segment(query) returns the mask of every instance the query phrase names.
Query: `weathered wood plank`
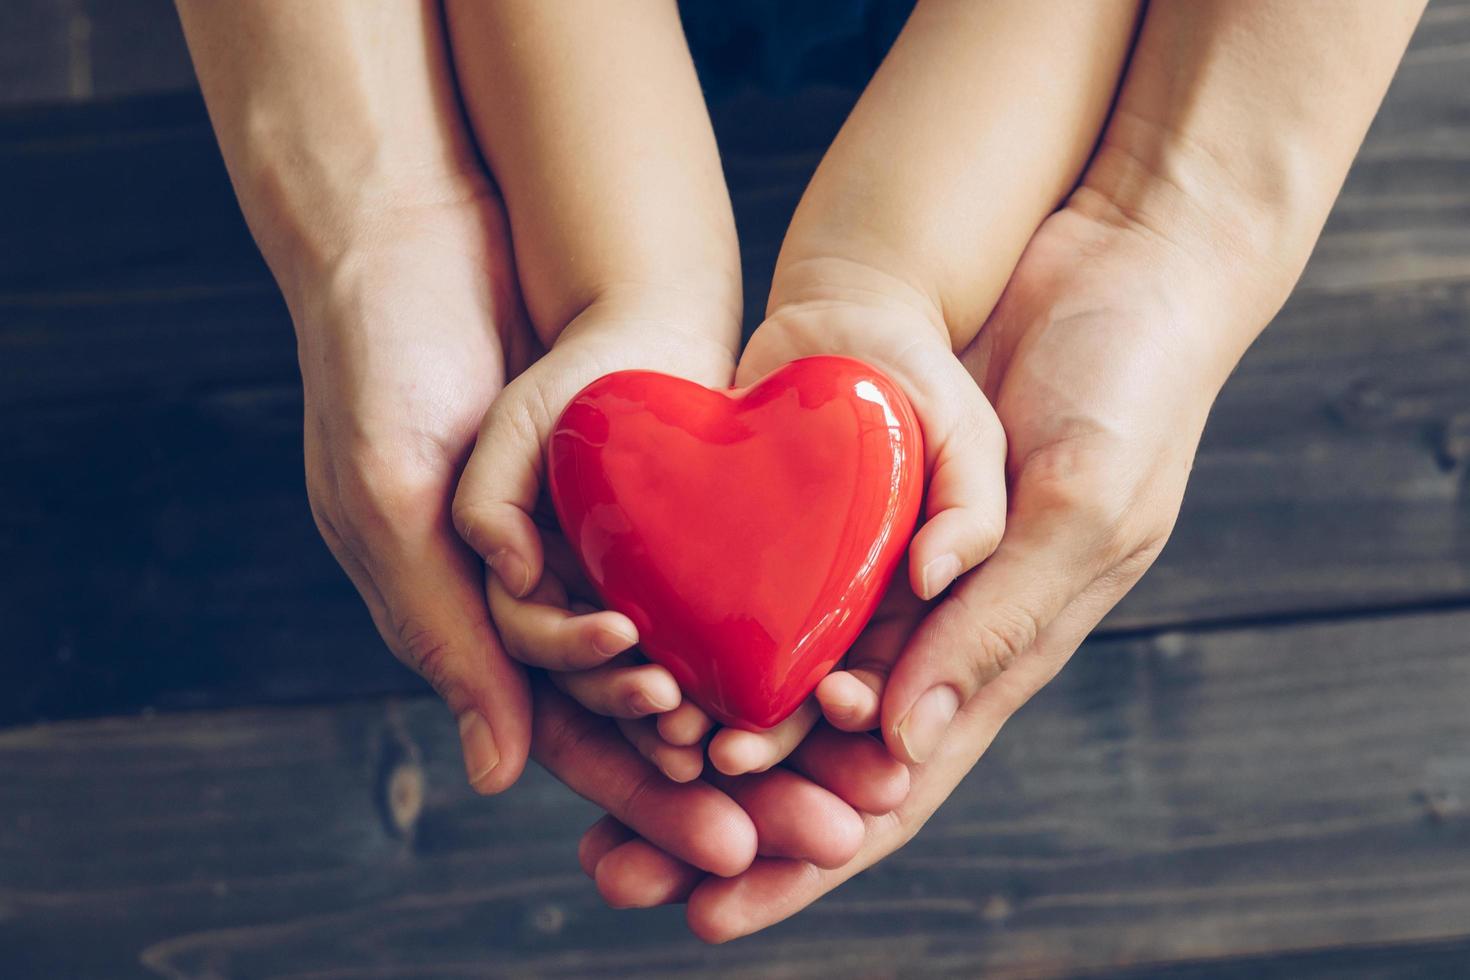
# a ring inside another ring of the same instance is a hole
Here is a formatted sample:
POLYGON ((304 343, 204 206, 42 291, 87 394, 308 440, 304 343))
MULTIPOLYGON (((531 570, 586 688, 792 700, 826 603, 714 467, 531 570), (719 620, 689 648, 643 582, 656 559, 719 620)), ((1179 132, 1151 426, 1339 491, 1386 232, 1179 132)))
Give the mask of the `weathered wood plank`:
POLYGON ((643 975, 699 970, 710 976, 1052 975, 1357 944, 1443 943, 1470 932, 1470 611, 1276 628, 1196 632, 1094 642, 1004 733, 988 757, 912 846, 799 917, 754 940, 709 950, 684 936, 677 911, 619 914, 602 909, 574 863, 574 835, 593 815, 539 772, 502 799, 474 800, 462 787, 451 722, 428 700, 110 720, 10 730, 0 742, 0 959, 28 976, 160 974, 172 976, 643 975), (401 796, 397 822, 382 802, 394 771, 403 787, 422 777, 422 807, 401 796))
POLYGON ((89 21, 92 91, 97 98, 111 99, 147 93, 169 92, 192 89, 196 82, 174 3, 169 0, 82 0, 89 21))
POLYGON ((0 9, 0 105, 65 99, 71 92, 72 14, 70 5, 52 0, 8 0, 0 9))
POLYGON ((1247 957, 1231 957, 1090 974, 1086 980, 1257 980, 1440 980, 1460 980, 1470 968, 1470 939, 1440 942, 1412 943, 1381 945, 1350 943, 1338 947, 1294 953, 1247 957))
MULTIPOLYGON (((50 717, 416 690, 416 683, 384 654, 352 592, 315 537, 302 491, 294 349, 285 312, 241 222, 196 96, 0 115, 0 311, 0 613, 18 653, 0 690, 0 724, 50 717)), ((1470 602, 1470 184, 1470 86, 1470 4, 1434 5, 1298 293, 1228 385, 1210 424, 1175 539, 1154 571, 1105 624, 1108 630, 1470 602)), ((824 140, 840 122, 851 95, 827 89, 784 101, 751 94, 716 108, 741 228, 751 308, 758 311, 781 232, 824 140)))

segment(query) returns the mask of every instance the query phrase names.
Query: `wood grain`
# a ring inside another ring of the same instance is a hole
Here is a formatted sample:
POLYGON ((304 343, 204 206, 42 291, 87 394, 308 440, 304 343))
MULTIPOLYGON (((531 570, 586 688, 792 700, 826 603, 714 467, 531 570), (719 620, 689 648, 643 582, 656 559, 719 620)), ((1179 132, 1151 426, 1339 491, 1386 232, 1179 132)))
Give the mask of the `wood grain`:
MULTIPOLYGON (((300 473, 300 397, 290 325, 235 206, 165 0, 18 0, 0 10, 0 104, 178 89, 173 96, 0 111, 0 726, 143 709, 333 702, 28 726, 0 734, 0 976, 804 976, 1387 977, 1470 976, 1470 575, 1470 3, 1434 0, 1295 296, 1228 385, 1211 420, 1176 536, 1158 565, 1055 684, 1024 711, 914 845, 791 922, 749 941, 709 950, 686 936, 676 910, 620 914, 604 909, 574 863, 575 835, 595 814, 538 771, 503 799, 474 800, 463 787, 451 723, 388 656, 309 522, 300 473)), ((811 88, 790 99, 745 92, 714 107, 736 205, 753 324, 786 221, 821 151, 852 103, 849 90, 811 88)))
POLYGON ((537 770, 506 797, 476 800, 463 788, 451 721, 428 699, 106 720, 15 729, 0 738, 0 962, 24 966, 20 976, 577 976, 695 972, 711 976, 1048 976, 1170 963, 1308 950, 1348 941, 1441 946, 1470 930, 1470 611, 1275 628, 1182 632, 1091 643, 1051 687, 1022 711, 964 785, 910 847, 798 917, 757 938, 714 950, 687 938, 677 909, 623 914, 604 909, 575 865, 574 836, 595 814, 537 770))
MULTIPOLYGON (((315 538, 300 474, 300 400, 289 321, 241 221, 195 95, 55 110, 0 114, 0 212, 20 219, 0 225, 0 591, 0 619, 13 624, 11 682, 0 687, 0 723, 153 708, 172 709, 418 690, 416 681, 386 656, 354 594, 315 538)), ((1470 598, 1470 119, 1470 4, 1436 5, 1426 20, 1299 291, 1227 385, 1208 428, 1178 529, 1162 560, 1103 627, 1106 632, 1453 604, 1470 598)), ((820 152, 852 100, 843 90, 813 90, 791 100, 750 93, 717 106, 717 120, 742 232, 750 308, 758 311, 783 227, 820 152)))

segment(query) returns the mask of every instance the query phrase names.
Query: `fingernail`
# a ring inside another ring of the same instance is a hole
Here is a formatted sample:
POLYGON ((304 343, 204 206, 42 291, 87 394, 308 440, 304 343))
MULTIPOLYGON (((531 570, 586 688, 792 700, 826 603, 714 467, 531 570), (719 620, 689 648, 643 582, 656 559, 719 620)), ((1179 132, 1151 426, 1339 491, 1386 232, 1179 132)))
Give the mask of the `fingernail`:
POLYGON ((593 646, 599 654, 610 657, 623 651, 634 645, 637 641, 637 636, 626 631, 607 627, 597 630, 593 638, 593 646))
POLYGON ((467 776, 470 784, 474 786, 492 772, 498 765, 500 758, 490 727, 482 715, 475 711, 468 711, 459 716, 458 725, 467 776))
POLYGON ((921 587, 923 594, 919 597, 927 601, 933 598, 946 588, 960 573, 962 566, 958 557, 952 554, 946 554, 930 561, 921 572, 921 587))
POLYGON ((488 563, 505 586, 517 598, 523 597, 529 592, 531 587, 529 567, 519 556, 507 549, 500 549, 488 557, 488 563))
POLYGON ((941 737, 951 722, 959 707, 959 697, 954 688, 947 685, 933 687, 919 698, 898 728, 898 736, 910 758, 916 763, 923 763, 937 746, 941 737))

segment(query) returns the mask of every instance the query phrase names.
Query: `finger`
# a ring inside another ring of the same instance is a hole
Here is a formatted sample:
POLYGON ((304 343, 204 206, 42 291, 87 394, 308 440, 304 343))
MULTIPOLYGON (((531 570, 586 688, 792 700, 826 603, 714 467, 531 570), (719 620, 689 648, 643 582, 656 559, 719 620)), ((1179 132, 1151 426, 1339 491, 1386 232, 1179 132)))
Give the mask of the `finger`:
POLYGON ((594 713, 620 718, 633 719, 672 710, 679 706, 681 693, 676 681, 665 668, 652 664, 633 664, 630 658, 620 657, 605 666, 588 670, 549 675, 557 687, 594 713))
POLYGON ((650 351, 620 335, 618 327, 646 323, 643 317, 599 323, 593 321, 608 314, 604 310, 590 321, 591 307, 573 324, 568 326, 548 353, 503 389, 486 414, 454 498, 454 526, 466 542, 485 559, 513 596, 525 597, 541 577, 545 557, 540 536, 533 519, 545 469, 545 448, 561 411, 590 381, 615 370, 641 368, 671 372, 708 386, 729 381, 729 350, 723 343, 675 330, 676 342, 650 351))
POLYGON ((687 783, 696 779, 703 770, 703 755, 699 748, 670 745, 658 736, 654 721, 647 719, 617 719, 617 726, 629 743, 646 759, 651 762, 669 779, 676 783, 687 783))
POLYGON ((864 839, 864 826, 859 813, 832 792, 804 777, 782 767, 766 772, 736 777, 714 776, 712 782, 731 796, 750 816, 756 827, 759 854, 770 857, 789 857, 808 861, 820 868, 837 868, 855 857, 864 839))
POLYGON ((741 872, 754 859, 757 843, 754 825, 742 809, 725 794, 701 781, 681 786, 668 780, 629 745, 612 722, 586 712, 547 683, 538 682, 533 685, 532 741, 535 758, 573 791, 605 809, 615 819, 670 854, 708 872, 727 876, 741 872))
POLYGON ((940 360, 943 367, 931 373, 919 416, 924 431, 930 476, 925 505, 926 520, 913 537, 909 551, 910 585, 916 595, 926 601, 936 597, 957 578, 991 555, 1000 542, 1006 519, 1006 438, 996 413, 974 380, 955 357, 940 360))
POLYGON ((578 861, 583 871, 591 878, 595 878, 596 867, 603 856, 616 847, 637 837, 632 831, 613 817, 605 815, 585 831, 579 841, 578 848, 578 861))
POLYGON ((716 733, 709 745, 708 753, 711 763, 719 772, 731 776, 764 771, 779 763, 797 746, 820 718, 820 708, 814 700, 808 699, 791 715, 771 729, 761 732, 754 732, 731 728, 725 728, 716 733))
POLYGON ((647 908, 684 901, 698 883, 706 877, 705 873, 678 859, 642 839, 634 839, 609 851, 596 866, 595 879, 599 893, 609 905, 615 908, 647 908))
POLYGON ((1107 523, 1093 511, 1097 502, 1076 500, 1075 474, 1069 472, 1023 473, 1016 480, 1010 530, 997 552, 972 574, 926 618, 909 641, 889 677, 883 697, 882 719, 885 742, 897 757, 909 763, 919 763, 932 753, 958 709, 1027 650, 1063 609, 1106 569, 1100 526, 1107 523))
POLYGON ((882 680, 870 670, 835 671, 820 682, 814 693, 825 719, 834 727, 842 731, 861 732, 876 728, 878 724, 882 680))
POLYGON ((454 534, 441 485, 426 485, 390 493, 380 486, 375 504, 348 489, 346 504, 358 514, 358 545, 352 548, 354 579, 365 578, 371 582, 368 605, 377 628, 397 657, 429 682, 457 719, 467 778, 477 793, 498 793, 513 784, 523 770, 530 744, 530 702, 524 671, 506 653, 490 623, 483 590, 484 568, 454 534))
POLYGON ((721 943, 758 931, 792 915, 901 846, 943 802, 992 742, 1007 719, 1056 674, 1068 657, 1132 583, 1126 576, 1106 586, 1086 590, 1057 617, 1024 659, 960 711, 952 738, 944 741, 929 762, 915 769, 908 795, 893 819, 868 821, 863 845, 855 858, 837 869, 816 869, 804 861, 759 857, 745 872, 731 878, 705 878, 689 896, 686 918, 692 931, 706 942, 721 943))
POLYGON ((637 643, 639 634, 630 619, 618 612, 602 611, 579 615, 567 610, 565 593, 553 575, 547 572, 526 598, 516 598, 497 576, 489 576, 485 585, 489 606, 499 636, 512 656, 523 663, 554 671, 577 671, 598 666, 637 643))
POLYGON ((860 732, 875 729, 879 724, 882 693, 893 664, 910 636, 921 621, 927 607, 906 588, 896 584, 886 593, 876 614, 849 650, 845 660, 845 670, 835 672, 820 682, 815 693, 824 715, 832 726, 842 731, 860 732))
POLYGON ((820 724, 796 749, 788 761, 790 766, 858 810, 873 815, 889 813, 899 806, 907 796, 910 785, 910 769, 892 756, 882 743, 871 735, 840 732, 820 724))
POLYGON ((558 527, 554 533, 548 529, 548 523, 555 527, 554 518, 542 518, 537 525, 543 529, 543 578, 553 573, 570 600, 567 604, 573 611, 580 614, 601 610, 603 606, 567 540, 558 527))
POLYGON ((682 746, 692 746, 700 744, 714 726, 714 721, 693 701, 685 700, 672 710, 660 715, 657 720, 657 729, 660 736, 671 745, 682 746))
POLYGON ((540 475, 544 468, 543 448, 555 421, 548 409, 548 398, 539 387, 549 356, 505 387, 486 413, 474 448, 459 482, 453 505, 454 525, 462 538, 486 561, 511 595, 525 597, 541 578, 543 560, 540 535, 531 517, 541 487, 540 475))
POLYGON ((810 863, 801 860, 760 857, 744 874, 715 883, 707 881, 696 887, 687 899, 686 920, 691 931, 705 943, 721 944, 750 934, 793 914, 844 880, 841 869, 814 869, 810 863))

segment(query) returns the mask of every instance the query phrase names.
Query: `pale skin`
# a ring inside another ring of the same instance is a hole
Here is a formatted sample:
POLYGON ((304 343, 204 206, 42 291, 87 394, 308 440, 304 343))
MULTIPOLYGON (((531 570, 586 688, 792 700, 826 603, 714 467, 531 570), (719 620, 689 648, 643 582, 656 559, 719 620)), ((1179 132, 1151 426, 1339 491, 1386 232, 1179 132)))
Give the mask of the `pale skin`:
MULTIPOLYGON (((1424 5, 1416 0, 1394 4, 1280 3, 1209 0, 1195 4, 1152 4, 1098 150, 1065 207, 1039 224, 979 331, 954 338, 961 360, 995 407, 1007 437, 1008 516, 1004 535, 994 554, 928 611, 913 600, 897 602, 848 659, 849 673, 829 678, 818 693, 831 723, 857 729, 879 724, 889 749, 912 764, 912 791, 894 813, 868 819, 862 852, 839 870, 763 858, 734 879, 697 876, 640 840, 617 843, 607 826, 595 827, 584 840, 583 859, 632 865, 620 852, 637 848, 636 872, 646 879, 657 874, 687 907, 690 925, 701 937, 718 942, 759 930, 792 914, 907 842, 975 764, 1009 717, 1062 668, 1085 636, 1147 569, 1172 529, 1208 407, 1242 353, 1280 307, 1297 279, 1424 5), (943 686, 954 713, 916 733, 902 730, 929 693, 943 686), (855 704, 835 718, 830 688, 840 684, 855 704)), ((922 292, 948 298, 941 276, 922 292)), ((896 273, 887 266, 868 280, 875 286, 896 273)), ((921 265, 896 276, 923 275, 921 265)))
MULTIPOLYGON (((455 94, 450 40, 436 2, 368 6, 352 0, 265 0, 228 4, 182 0, 180 11, 219 140, 247 218, 288 302, 297 329, 306 405, 307 487, 322 534, 362 594, 389 647, 433 684, 459 722, 468 779, 478 792, 497 792, 512 784, 531 752, 563 780, 665 850, 710 873, 735 874, 761 853, 794 855, 835 867, 861 846, 861 812, 886 812, 907 792, 907 771, 885 755, 868 753, 857 774, 837 764, 832 745, 866 738, 836 733, 793 758, 793 771, 750 786, 678 785, 633 751, 617 729, 577 707, 513 660, 491 622, 485 563, 455 530, 453 495, 480 430, 540 409, 554 418, 553 399, 616 367, 650 367, 721 385, 732 380, 739 315, 733 221, 672 4, 661 6, 665 29, 640 32, 637 62, 655 85, 690 94, 685 114, 666 110, 662 153, 650 129, 636 147, 668 165, 653 184, 666 215, 612 214, 603 203, 621 199, 650 165, 627 147, 577 180, 487 174, 480 159, 494 154, 572 166, 587 148, 570 129, 514 128, 531 145, 480 146, 455 94), (556 237, 569 229, 599 236, 576 263, 550 262, 552 275, 530 278, 510 243, 575 255, 577 246, 556 237), (782 794, 802 799, 809 821, 783 820, 782 794), (511 392, 505 383, 549 362, 562 366, 511 392), (516 205, 545 194, 541 209, 516 205)), ((621 98, 614 80, 579 70, 566 76, 582 101, 611 118, 637 104, 621 98)), ((577 617, 570 628, 593 642, 627 622, 615 613, 577 617)), ((660 668, 635 674, 629 688, 678 703, 660 668)), ((517 92, 533 116, 567 92, 517 92)), ((494 112, 467 98, 477 118, 494 112)))
POLYGON ((1423 3, 1278 3, 1243 0, 1151 5, 1133 54, 1134 4, 986 5, 924 0, 813 180, 785 241, 765 322, 735 365, 739 275, 727 200, 671 4, 630 4, 589 29, 534 4, 449 4, 449 41, 427 3, 370 14, 353 3, 181 4, 190 43, 241 202, 296 318, 307 398, 308 480, 320 525, 397 653, 428 676, 459 718, 474 786, 491 793, 513 782, 529 750, 572 787, 610 811, 584 838, 578 856, 606 899, 620 906, 687 900, 690 928, 711 941, 750 933, 789 915, 908 841, 981 755, 1009 716, 1059 670, 1098 620, 1142 575, 1168 537, 1209 405, 1235 362, 1291 290, 1423 3), (710 383, 751 382, 793 357, 833 351, 882 365, 915 400, 931 455, 926 521, 881 614, 809 706, 771 733, 717 732, 702 779, 699 744, 709 724, 656 667, 631 662, 626 619, 591 607, 557 543, 532 525, 545 427, 582 383, 617 367, 652 367, 710 383), (543 666, 582 707, 539 680, 528 685, 512 658, 543 666), (451 47, 469 120, 460 119, 445 66, 451 47), (494 567, 486 593, 477 554, 494 567), (475 156, 489 162, 503 205, 475 156))

